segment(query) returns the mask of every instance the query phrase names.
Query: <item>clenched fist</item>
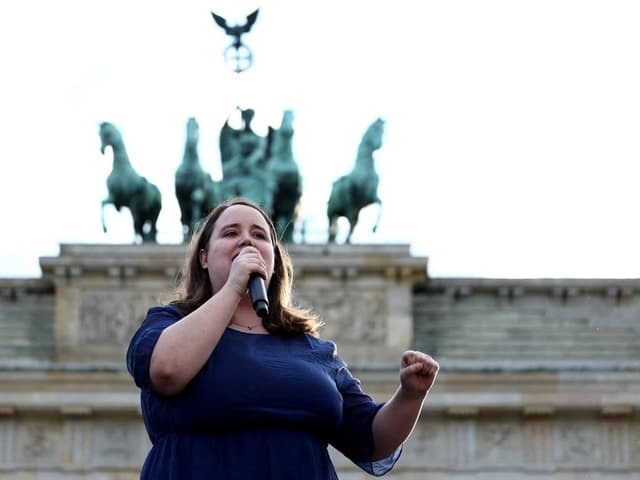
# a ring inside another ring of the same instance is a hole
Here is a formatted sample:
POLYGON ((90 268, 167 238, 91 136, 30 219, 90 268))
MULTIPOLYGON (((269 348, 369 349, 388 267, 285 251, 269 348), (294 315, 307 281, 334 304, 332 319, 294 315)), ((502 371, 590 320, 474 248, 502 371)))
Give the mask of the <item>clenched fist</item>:
POLYGON ((435 381, 439 368, 439 364, 430 356, 418 351, 405 351, 401 358, 400 381, 402 389, 408 394, 418 396, 425 396, 435 381))

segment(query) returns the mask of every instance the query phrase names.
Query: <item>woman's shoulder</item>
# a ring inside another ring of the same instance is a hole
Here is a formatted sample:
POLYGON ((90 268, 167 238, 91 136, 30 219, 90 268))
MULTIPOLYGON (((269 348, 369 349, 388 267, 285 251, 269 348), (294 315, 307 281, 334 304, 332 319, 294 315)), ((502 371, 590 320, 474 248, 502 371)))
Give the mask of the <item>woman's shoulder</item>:
POLYGON ((305 334, 312 349, 317 358, 324 362, 336 365, 341 365, 344 363, 338 354, 336 343, 331 340, 314 336, 310 334, 305 334))
POLYGON ((147 317, 154 316, 159 316, 181 318, 184 316, 184 313, 176 306, 172 304, 166 304, 164 305, 160 305, 154 306, 149 308, 147 312, 147 317))
POLYGON ((310 343, 314 348, 323 349, 334 350, 337 348, 335 342, 329 339, 324 338, 307 333, 305 335, 310 343))
POLYGON ((141 327, 148 327, 163 324, 172 323, 177 321, 184 317, 184 313, 174 305, 168 304, 164 305, 154 306, 148 309, 145 317, 142 323, 141 327))
POLYGON ((184 313, 176 306, 172 304, 164 304, 166 305, 161 305, 150 307, 147 312, 147 316, 154 315, 162 315, 179 317, 180 318, 184 316, 184 313))

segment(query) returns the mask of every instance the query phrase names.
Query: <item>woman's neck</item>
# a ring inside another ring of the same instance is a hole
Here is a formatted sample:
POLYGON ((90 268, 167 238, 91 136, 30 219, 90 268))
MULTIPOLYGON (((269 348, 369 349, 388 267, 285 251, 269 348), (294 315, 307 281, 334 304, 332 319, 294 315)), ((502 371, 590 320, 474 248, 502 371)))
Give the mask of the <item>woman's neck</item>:
POLYGON ((247 297, 241 301, 236 310, 229 323, 230 327, 243 331, 248 331, 254 333, 263 333, 267 332, 262 323, 262 319, 257 315, 251 303, 250 299, 247 297))

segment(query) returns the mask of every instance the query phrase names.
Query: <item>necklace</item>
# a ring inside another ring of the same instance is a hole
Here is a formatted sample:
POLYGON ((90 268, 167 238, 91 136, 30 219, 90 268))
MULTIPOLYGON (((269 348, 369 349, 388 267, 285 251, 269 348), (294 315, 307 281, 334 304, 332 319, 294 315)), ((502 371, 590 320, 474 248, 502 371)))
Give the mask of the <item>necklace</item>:
POLYGON ((262 322, 256 324, 250 325, 245 325, 235 322, 231 322, 231 324, 236 325, 241 327, 246 328, 250 331, 259 326, 262 325, 262 322))

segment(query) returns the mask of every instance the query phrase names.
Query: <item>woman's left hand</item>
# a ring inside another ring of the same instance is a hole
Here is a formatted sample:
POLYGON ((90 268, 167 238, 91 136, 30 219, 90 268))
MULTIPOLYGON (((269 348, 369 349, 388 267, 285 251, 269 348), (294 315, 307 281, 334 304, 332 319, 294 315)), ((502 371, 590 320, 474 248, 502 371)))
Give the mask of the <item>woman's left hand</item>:
POLYGON ((425 396, 435 381, 439 368, 439 364, 430 356, 418 351, 405 351, 401 359, 400 380, 401 386, 405 393, 417 396, 425 396))

